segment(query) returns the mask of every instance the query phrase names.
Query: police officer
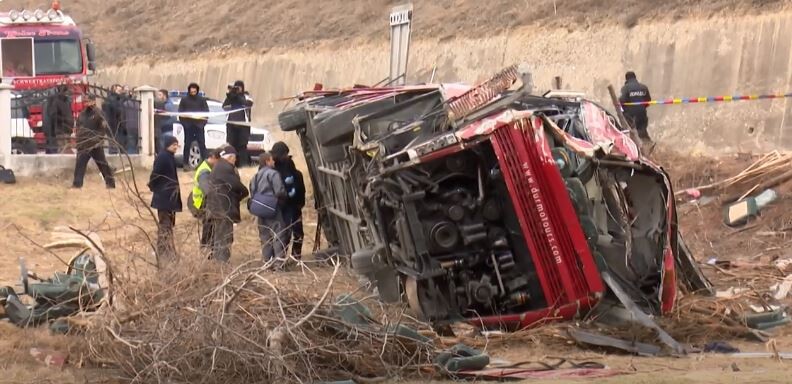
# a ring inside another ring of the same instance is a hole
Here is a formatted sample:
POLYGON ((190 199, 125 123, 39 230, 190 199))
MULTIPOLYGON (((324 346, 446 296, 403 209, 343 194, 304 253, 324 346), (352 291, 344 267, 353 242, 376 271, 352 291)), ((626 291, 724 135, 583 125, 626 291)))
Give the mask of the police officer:
MULTIPOLYGON (((650 93, 648 87, 638 81, 636 75, 632 70, 625 74, 625 83, 621 90, 620 103, 646 102, 651 100, 650 93)), ((641 139, 650 142, 652 141, 648 134, 647 128, 648 126, 648 118, 646 109, 647 105, 628 105, 623 107, 624 115, 633 125, 641 139)))

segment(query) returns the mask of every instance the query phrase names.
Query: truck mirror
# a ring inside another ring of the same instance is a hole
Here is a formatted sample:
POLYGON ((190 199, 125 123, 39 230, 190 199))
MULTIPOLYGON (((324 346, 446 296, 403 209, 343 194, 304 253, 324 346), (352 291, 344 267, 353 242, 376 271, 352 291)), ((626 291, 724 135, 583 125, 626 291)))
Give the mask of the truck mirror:
POLYGON ((95 60, 96 60, 95 54, 96 54, 94 45, 92 42, 88 41, 86 44, 86 53, 88 61, 88 69, 94 71, 96 70, 96 64, 95 60))

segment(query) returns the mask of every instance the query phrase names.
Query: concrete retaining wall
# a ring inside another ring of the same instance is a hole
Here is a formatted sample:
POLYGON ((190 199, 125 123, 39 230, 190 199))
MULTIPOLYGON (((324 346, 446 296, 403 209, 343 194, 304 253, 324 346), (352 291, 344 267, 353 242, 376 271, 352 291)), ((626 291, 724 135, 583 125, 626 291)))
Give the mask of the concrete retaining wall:
MULTIPOLYGON (((76 159, 76 155, 12 155, 11 160, 10 167, 18 177, 45 177, 62 176, 68 178, 72 177, 74 170, 76 159)), ((131 155, 128 160, 117 155, 107 155, 107 160, 114 169, 119 170, 129 167, 130 161, 136 171, 146 169, 150 169, 153 161, 151 157, 136 155, 131 155)), ((88 166, 87 174, 98 173, 98 170, 92 160, 88 166)), ((0 163, 4 160, 0 154, 0 163)))
MULTIPOLYGON (((616 26, 595 30, 570 32, 565 29, 520 29, 503 35, 478 39, 420 40, 414 42, 409 63, 411 81, 428 81, 433 67, 437 67, 436 80, 475 82, 511 63, 527 62, 534 66, 536 83, 542 90, 550 87, 553 76, 562 76, 566 88, 585 91, 589 96, 606 104, 608 83, 621 87, 625 70, 634 69, 656 98, 701 96, 790 91, 792 87, 792 14, 786 13, 729 20, 685 20, 672 23, 641 25, 631 29, 616 26)), ((153 66, 142 64, 104 70, 97 80, 104 83, 144 84, 169 88, 184 88, 189 81, 198 81, 211 97, 223 97, 226 83, 239 78, 245 80, 256 101, 254 119, 273 122, 285 103, 274 100, 311 87, 317 81, 333 87, 356 83, 373 84, 385 77, 388 71, 388 46, 349 41, 338 47, 320 47, 310 51, 274 50, 267 54, 214 59, 189 57, 183 62, 163 62, 153 66)), ((684 150, 714 153, 792 148, 792 106, 783 99, 722 104, 655 106, 650 109, 650 131, 659 141, 684 150)), ((413 30, 414 39, 420 38, 421 30, 413 30)))

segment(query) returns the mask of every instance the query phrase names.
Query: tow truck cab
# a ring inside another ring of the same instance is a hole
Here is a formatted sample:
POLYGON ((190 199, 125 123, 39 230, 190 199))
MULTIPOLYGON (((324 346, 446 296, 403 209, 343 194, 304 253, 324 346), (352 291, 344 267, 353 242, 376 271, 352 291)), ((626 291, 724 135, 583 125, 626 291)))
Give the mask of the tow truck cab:
POLYGON ((42 101, 47 95, 43 93, 35 92, 50 89, 59 84, 69 84, 72 98, 72 110, 76 118, 84 106, 84 96, 88 90, 88 76, 96 70, 94 45, 84 38, 81 31, 72 18, 61 11, 59 1, 54 1, 51 8, 47 10, 38 9, 34 10, 25 9, 0 12, 0 75, 3 81, 12 85, 15 91, 24 98, 26 94, 31 95, 28 101, 23 101, 29 112, 29 124, 34 129, 36 144, 43 145, 45 140, 42 130, 42 101))

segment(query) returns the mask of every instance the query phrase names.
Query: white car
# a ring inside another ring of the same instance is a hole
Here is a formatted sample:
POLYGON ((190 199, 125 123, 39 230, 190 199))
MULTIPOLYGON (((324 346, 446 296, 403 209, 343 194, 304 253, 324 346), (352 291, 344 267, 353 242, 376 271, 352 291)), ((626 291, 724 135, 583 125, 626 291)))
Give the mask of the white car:
MULTIPOLYGON (((204 130, 206 144, 207 150, 215 149, 227 142, 226 129, 226 115, 217 116, 209 118, 204 130)), ((251 127, 251 131, 247 149, 249 154, 254 161, 259 154, 270 149, 274 141, 271 133, 267 128, 251 127)), ((177 163, 184 164, 183 154, 184 138, 184 129, 181 123, 177 121, 173 125, 173 134, 179 141, 180 148, 175 155, 177 163)), ((189 158, 185 163, 191 168, 196 168, 201 162, 198 143, 194 141, 190 145, 189 158)), ((221 102, 209 99, 207 101, 210 112, 224 112, 221 102)), ((178 107, 180 98, 171 98, 172 102, 178 107)))

